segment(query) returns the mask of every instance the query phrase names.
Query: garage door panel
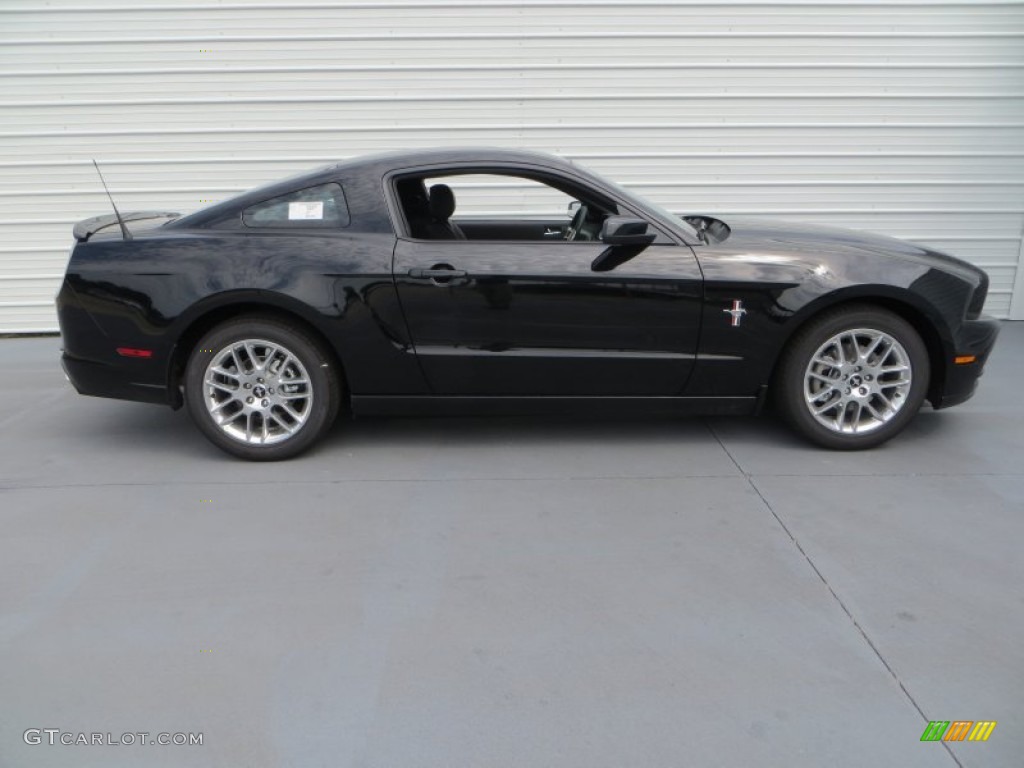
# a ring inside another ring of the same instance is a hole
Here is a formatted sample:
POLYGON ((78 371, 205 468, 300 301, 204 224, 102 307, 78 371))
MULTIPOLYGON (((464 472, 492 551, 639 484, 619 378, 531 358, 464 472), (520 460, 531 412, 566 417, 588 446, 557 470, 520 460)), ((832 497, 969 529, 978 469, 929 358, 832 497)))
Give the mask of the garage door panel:
MULTIPOLYGON (((1012 304, 1018 284, 1024 214, 1024 4, 1007 2, 822 3, 580 2, 417 0, 302 5, 263 0, 228 6, 168 3, 164 0, 105 0, 100 4, 0 8, 0 284, 0 328, 30 330, 55 326, 50 280, 64 268, 74 221, 110 211, 90 162, 98 158, 121 208, 191 211, 245 189, 322 164, 369 152, 446 145, 508 146, 556 152, 577 159, 676 210, 744 214, 843 226, 917 239, 986 267, 992 277, 991 312, 1024 314, 1024 298, 1012 304)), ((501 205, 501 189, 478 197, 477 214, 501 205)))

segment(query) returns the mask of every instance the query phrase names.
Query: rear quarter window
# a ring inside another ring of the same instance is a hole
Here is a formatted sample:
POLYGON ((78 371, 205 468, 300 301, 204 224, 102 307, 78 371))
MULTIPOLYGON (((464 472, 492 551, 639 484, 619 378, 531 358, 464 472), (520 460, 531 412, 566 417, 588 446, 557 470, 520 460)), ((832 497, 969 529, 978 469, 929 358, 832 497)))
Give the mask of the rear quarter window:
POLYGON ((245 209, 241 215, 245 226, 254 228, 321 229, 341 228, 350 225, 350 215, 342 187, 338 183, 332 182, 292 192, 257 203, 245 209))

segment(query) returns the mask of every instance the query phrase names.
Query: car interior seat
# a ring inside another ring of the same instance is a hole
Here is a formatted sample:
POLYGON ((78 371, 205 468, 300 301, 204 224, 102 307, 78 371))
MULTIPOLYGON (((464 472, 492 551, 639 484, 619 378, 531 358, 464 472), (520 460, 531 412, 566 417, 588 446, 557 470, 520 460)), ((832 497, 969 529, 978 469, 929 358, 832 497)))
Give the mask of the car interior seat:
POLYGON ((450 221, 450 217, 454 213, 456 205, 454 193, 447 184, 434 184, 429 191, 429 209, 430 219, 427 229, 429 239, 450 240, 463 240, 467 239, 458 225, 450 221))
POLYGON ((397 194, 408 224, 411 236, 418 239, 425 239, 430 236, 428 231, 431 219, 427 192, 422 180, 418 178, 406 178, 398 181, 396 185, 397 194))

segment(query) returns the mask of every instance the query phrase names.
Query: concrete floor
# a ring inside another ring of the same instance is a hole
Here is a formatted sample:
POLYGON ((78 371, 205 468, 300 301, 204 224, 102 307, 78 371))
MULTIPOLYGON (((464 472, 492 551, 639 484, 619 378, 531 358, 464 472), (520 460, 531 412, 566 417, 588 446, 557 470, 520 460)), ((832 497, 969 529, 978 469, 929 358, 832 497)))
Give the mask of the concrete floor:
POLYGON ((769 418, 668 421, 368 420, 339 426, 324 446, 298 461, 263 466, 232 460, 206 443, 181 411, 76 396, 58 369, 56 339, 0 340, 0 522, 0 766, 15 768, 155 766, 417 766, 608 768, 628 766, 1021 766, 1024 740, 1024 324, 1007 324, 976 399, 947 413, 922 412, 904 436, 872 453, 843 454, 811 449, 769 418), (202 732, 203 746, 69 746, 23 743, 26 728, 56 728, 68 733, 202 732), (998 720, 990 741, 952 746, 918 741, 928 720, 998 720))

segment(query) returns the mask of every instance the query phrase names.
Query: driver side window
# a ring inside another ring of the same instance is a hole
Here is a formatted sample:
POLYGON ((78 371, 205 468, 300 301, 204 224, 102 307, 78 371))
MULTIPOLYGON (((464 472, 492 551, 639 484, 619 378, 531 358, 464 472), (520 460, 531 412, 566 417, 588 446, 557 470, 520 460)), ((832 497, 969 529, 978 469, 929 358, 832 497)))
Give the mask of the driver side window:
POLYGON ((583 209, 574 195, 533 178, 497 173, 464 173, 447 175, 429 175, 401 178, 396 183, 396 191, 410 235, 415 238, 431 240, 566 241, 568 236, 577 241, 597 240, 604 218, 613 212, 592 203, 583 209))

